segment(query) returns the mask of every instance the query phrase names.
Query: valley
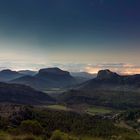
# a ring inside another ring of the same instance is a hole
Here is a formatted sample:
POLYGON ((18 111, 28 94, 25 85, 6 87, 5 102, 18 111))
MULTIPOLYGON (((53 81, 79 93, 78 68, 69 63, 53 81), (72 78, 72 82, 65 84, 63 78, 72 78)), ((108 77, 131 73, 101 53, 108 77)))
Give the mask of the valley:
MULTIPOLYGON (((139 122, 140 116, 139 104, 140 94, 140 88, 139 83, 140 79, 140 75, 126 76, 122 76, 109 70, 102 70, 98 72, 97 77, 84 81, 77 81, 77 77, 72 77, 69 72, 64 71, 58 68, 46 68, 34 73, 27 71, 29 75, 25 75, 26 71, 22 71, 23 76, 15 80, 10 78, 14 76, 11 70, 5 71, 11 80, 6 82, 3 80, 0 84, 0 125, 1 131, 0 139, 8 140, 10 136, 12 140, 17 139, 22 140, 27 139, 32 136, 31 140, 42 140, 46 139, 57 140, 52 137, 59 137, 60 140, 129 140, 127 139, 136 140, 140 140, 140 126, 139 122)), ((13 72, 17 75, 18 72, 13 72)))
POLYGON ((0 0, 0 140, 140 140, 140 0, 0 0))

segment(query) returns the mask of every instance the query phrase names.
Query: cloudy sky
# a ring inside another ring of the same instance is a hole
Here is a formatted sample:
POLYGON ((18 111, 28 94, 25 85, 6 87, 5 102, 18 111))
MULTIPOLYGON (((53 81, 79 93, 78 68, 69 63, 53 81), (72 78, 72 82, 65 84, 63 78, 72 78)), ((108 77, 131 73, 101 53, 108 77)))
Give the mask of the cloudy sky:
POLYGON ((129 74, 136 73, 140 73, 140 25, 140 0, 0 0, 0 69, 10 68, 19 70, 20 69, 31 69, 36 70, 43 67, 57 66, 64 69, 72 71, 87 71, 95 74, 99 69, 104 69, 108 68, 117 72, 129 74))

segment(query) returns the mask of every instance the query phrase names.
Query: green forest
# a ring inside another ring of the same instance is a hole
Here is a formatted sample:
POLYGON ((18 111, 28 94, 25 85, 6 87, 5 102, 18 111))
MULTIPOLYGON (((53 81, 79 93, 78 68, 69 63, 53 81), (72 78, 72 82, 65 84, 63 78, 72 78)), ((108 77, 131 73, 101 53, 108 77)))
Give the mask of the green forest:
MULTIPOLYGON (((8 117, 7 116, 3 117, 0 118, 0 140, 140 140, 140 136, 136 129, 131 129, 117 125, 116 126, 115 121, 104 119, 97 115, 94 116, 86 114, 82 114, 74 112, 68 111, 52 110, 44 108, 35 107, 27 106, 22 106, 18 112, 14 113, 8 117)), ((137 119, 139 115, 140 116, 137 111, 133 112, 129 112, 120 114, 117 121, 122 120, 127 120, 127 121, 131 120, 131 123, 137 119)))

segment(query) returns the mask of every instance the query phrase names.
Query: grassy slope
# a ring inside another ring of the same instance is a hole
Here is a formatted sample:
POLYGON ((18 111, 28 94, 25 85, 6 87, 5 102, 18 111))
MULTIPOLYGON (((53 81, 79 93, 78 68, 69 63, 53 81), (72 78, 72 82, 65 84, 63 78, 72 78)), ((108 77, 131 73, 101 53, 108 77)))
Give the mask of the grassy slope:
POLYGON ((75 110, 79 111, 80 110, 86 113, 93 115, 99 114, 103 114, 112 113, 110 112, 115 111, 109 108, 94 106, 86 106, 78 108, 78 105, 73 107, 74 108, 68 107, 64 106, 66 105, 62 105, 56 104, 58 105, 48 105, 47 108, 52 109, 59 110, 68 111, 73 110, 77 111, 75 110))
POLYGON ((61 110, 68 111, 69 110, 66 106, 62 105, 50 105, 48 106, 47 107, 47 108, 52 109, 61 110))
POLYGON ((102 107, 98 107, 94 106, 95 107, 91 107, 87 108, 86 112, 90 114, 94 114, 92 115, 97 114, 102 114, 111 113, 113 111, 111 109, 102 107))

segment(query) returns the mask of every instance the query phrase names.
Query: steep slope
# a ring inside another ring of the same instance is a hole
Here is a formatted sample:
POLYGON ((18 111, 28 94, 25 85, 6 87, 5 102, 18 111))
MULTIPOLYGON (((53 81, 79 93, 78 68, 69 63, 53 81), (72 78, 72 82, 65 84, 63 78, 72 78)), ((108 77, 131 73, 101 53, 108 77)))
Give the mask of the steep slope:
POLYGON ((140 89, 140 75, 136 74, 138 75, 123 76, 119 75, 116 73, 112 72, 109 70, 103 70, 99 71, 97 76, 96 78, 89 81, 81 85, 80 89, 85 90, 91 90, 89 91, 96 90, 105 90, 109 91, 107 90, 114 91, 129 91, 133 92, 138 91, 139 93, 140 89))
POLYGON ((46 82, 46 81, 39 79, 33 76, 25 76, 18 78, 11 81, 9 82, 12 83, 26 85, 31 87, 37 90, 44 90, 49 86, 46 82))
POLYGON ((0 81, 2 82, 6 82, 12 80, 16 78, 22 77, 23 75, 24 74, 19 73, 18 72, 7 69, 5 70, 0 71, 0 81))
POLYGON ((41 69, 37 75, 34 77, 38 77, 36 78, 47 81, 49 80, 51 84, 52 82, 52 87, 62 87, 69 86, 73 84, 75 84, 76 80, 71 76, 69 72, 61 70, 62 69, 56 68, 48 68, 44 69, 41 69))
POLYGON ((7 102, 21 104, 32 104, 30 105, 37 104, 44 104, 54 102, 54 99, 53 99, 49 96, 46 94, 42 92, 37 91, 27 86, 15 84, 12 84, 0 83, 0 102, 7 102))
POLYGON ((61 100, 65 102, 74 104, 81 103, 85 103, 89 104, 106 106, 118 108, 138 107, 140 107, 140 102, 139 104, 140 96, 140 75, 125 76, 121 76, 108 70, 102 70, 101 72, 100 70, 96 78, 82 84, 75 89, 65 93, 60 96, 61 100))

